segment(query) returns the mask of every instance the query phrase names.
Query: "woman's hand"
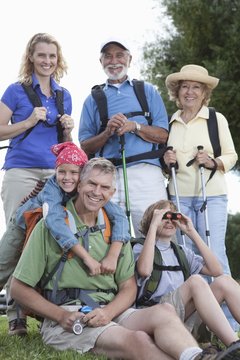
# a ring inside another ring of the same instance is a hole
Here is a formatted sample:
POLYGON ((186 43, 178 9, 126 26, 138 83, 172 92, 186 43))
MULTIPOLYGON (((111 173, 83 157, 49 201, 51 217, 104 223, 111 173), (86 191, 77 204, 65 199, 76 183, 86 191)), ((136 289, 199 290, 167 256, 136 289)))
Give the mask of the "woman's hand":
POLYGON ((167 150, 164 155, 164 157, 163 155, 164 161, 169 168, 170 166, 170 164, 176 164, 177 161, 176 156, 176 150, 167 150))

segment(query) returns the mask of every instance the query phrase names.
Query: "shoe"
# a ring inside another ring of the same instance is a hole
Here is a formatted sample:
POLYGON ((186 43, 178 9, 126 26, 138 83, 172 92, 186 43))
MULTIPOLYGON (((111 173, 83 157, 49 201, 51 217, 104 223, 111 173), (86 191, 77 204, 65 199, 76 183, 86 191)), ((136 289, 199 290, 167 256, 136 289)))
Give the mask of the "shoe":
POLYGON ((21 319, 21 318, 19 319, 15 319, 9 322, 9 329, 8 334, 11 336, 15 335, 19 336, 23 336, 27 335, 27 328, 26 319, 21 319))
POLYGON ((206 348, 206 353, 204 349, 203 352, 197 355, 194 360, 240 360, 240 342, 238 341, 233 343, 227 348, 227 349, 214 354, 211 354, 207 353, 207 349, 206 348))

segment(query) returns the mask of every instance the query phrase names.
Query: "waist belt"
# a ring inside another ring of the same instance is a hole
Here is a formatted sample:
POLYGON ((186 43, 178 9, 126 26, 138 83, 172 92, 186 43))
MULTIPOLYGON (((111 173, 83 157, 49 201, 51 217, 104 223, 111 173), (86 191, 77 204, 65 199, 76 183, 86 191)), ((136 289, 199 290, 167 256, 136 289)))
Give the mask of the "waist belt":
POLYGON ((108 294, 113 293, 114 295, 118 292, 117 291, 116 289, 96 289, 92 290, 75 288, 68 288, 60 290, 59 290, 55 293, 51 290, 43 290, 43 295, 48 301, 52 302, 57 305, 61 305, 78 300, 79 300, 84 304, 92 307, 93 308, 100 307, 98 306, 106 304, 109 302, 97 302, 93 299, 88 294, 92 293, 103 292, 108 294))
MULTIPOLYGON (((163 148, 155 150, 150 151, 148 152, 135 155, 131 156, 125 158, 127 164, 128 163, 134 162, 136 161, 150 159, 161 158, 165 152, 166 150, 166 148, 164 146, 163 148)), ((120 158, 106 158, 110 161, 116 166, 122 165, 122 159, 120 158)))

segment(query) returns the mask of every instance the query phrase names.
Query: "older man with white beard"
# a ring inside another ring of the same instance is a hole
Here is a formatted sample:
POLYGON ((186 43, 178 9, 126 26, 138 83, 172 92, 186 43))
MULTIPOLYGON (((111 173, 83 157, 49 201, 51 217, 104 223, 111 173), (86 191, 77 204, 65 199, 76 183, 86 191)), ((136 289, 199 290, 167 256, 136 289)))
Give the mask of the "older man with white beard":
POLYGON ((93 92, 85 100, 82 111, 79 129, 79 139, 81 146, 87 154, 104 157, 112 161, 117 167, 117 190, 112 200, 127 210, 127 216, 130 212, 133 223, 135 235, 139 236, 138 228, 145 209, 158 199, 166 199, 167 195, 164 178, 159 159, 158 145, 165 143, 168 135, 168 119, 164 104, 160 95, 153 85, 144 81, 141 93, 145 93, 148 109, 143 107, 136 92, 135 81, 129 78, 128 73, 132 58, 128 45, 123 41, 114 37, 104 42, 100 49, 100 63, 108 78, 105 84, 95 87, 102 103, 105 103, 105 119, 101 114, 93 92), (126 159, 126 168, 122 162, 122 158, 126 159))

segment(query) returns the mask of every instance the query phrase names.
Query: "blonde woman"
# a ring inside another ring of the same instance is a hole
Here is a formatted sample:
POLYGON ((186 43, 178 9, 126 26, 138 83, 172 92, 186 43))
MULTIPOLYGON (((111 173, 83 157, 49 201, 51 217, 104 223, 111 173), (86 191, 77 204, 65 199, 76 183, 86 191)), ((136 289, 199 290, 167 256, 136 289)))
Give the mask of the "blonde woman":
MULTIPOLYGON (((9 139, 9 146, 3 166, 5 173, 3 180, 1 194, 7 227, 11 223, 11 219, 22 199, 32 191, 38 180, 45 180, 54 174, 55 158, 51 151, 51 146, 60 141, 71 141, 71 134, 74 124, 71 114, 72 108, 72 102, 70 93, 59 85, 59 81, 67 70, 67 66, 63 57, 60 45, 54 37, 45 33, 37 33, 29 40, 23 58, 19 73, 19 80, 8 86, 1 98, 0 107, 0 141, 9 139), (38 106, 34 106, 30 100, 22 85, 30 87, 39 100, 38 106), (60 116, 57 104, 57 91, 63 91, 63 112, 60 116)), ((9 320, 9 335, 26 334, 26 325, 24 317, 20 310, 18 318, 15 311, 8 312, 9 320), (17 322, 17 318, 22 319, 21 323, 17 322)))

